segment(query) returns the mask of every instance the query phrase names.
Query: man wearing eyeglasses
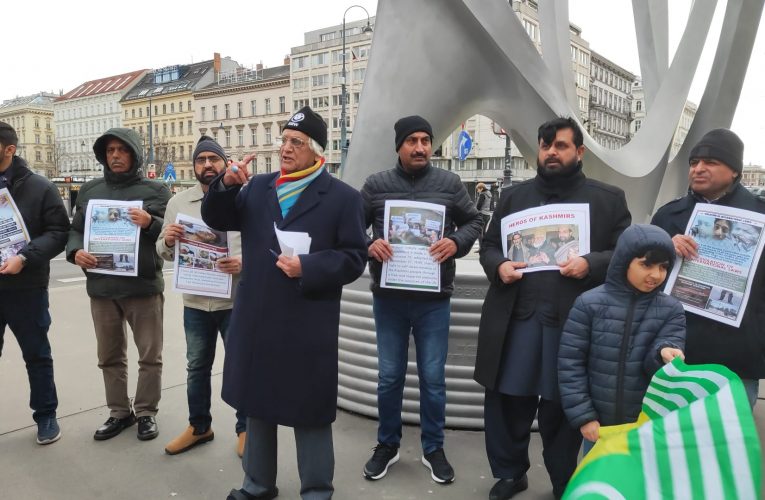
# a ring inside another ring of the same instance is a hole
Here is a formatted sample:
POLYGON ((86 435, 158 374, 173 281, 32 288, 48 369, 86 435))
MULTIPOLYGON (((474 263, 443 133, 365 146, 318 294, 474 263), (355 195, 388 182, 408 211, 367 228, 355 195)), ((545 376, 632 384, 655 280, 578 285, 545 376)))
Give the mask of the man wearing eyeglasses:
POLYGON ((111 415, 95 432, 94 439, 99 441, 111 439, 138 421, 137 438, 143 441, 154 439, 159 433, 156 418, 161 392, 164 286, 162 271, 162 260, 156 255, 156 241, 160 233, 170 192, 164 184, 144 178, 140 169, 143 162, 143 144, 137 133, 129 128, 111 128, 96 140, 93 146, 95 157, 103 167, 104 176, 87 182, 80 188, 66 249, 67 260, 79 266, 85 271, 87 292, 89 296, 97 344, 98 365, 103 375, 107 405, 111 415), (143 208, 128 208, 128 217, 132 223, 140 227, 137 261, 137 276, 125 276, 87 272, 97 267, 98 259, 84 249, 85 215, 90 200, 141 200, 143 208), (127 383, 127 348, 126 323, 130 326, 137 349, 139 370, 136 393, 131 406, 127 383))
POLYGON ((279 153, 281 172, 254 176, 248 181, 247 157, 213 181, 202 204, 202 219, 215 230, 241 231, 243 265, 242 278, 235 301, 226 346, 222 392, 224 400, 247 416, 247 434, 243 462, 245 476, 242 489, 230 491, 228 499, 271 499, 277 495, 277 425, 294 428, 302 498, 329 499, 333 493, 334 455, 331 423, 336 419, 338 368, 338 328, 342 287, 358 278, 364 269, 366 254, 362 201, 358 192, 330 175, 324 167, 323 151, 327 144, 327 128, 324 119, 306 106, 293 115, 283 127, 279 153), (279 244, 276 231, 285 231, 300 239, 302 232, 310 239, 307 251, 295 256, 289 247, 279 244))
POLYGON ((373 307, 377 338, 379 377, 377 392, 379 419, 376 445, 372 456, 364 466, 363 473, 368 480, 378 480, 385 476, 389 467, 399 460, 399 449, 402 432, 402 402, 408 359, 409 336, 413 336, 417 352, 417 370, 419 379, 422 462, 430 471, 433 481, 449 485, 454 479, 454 472, 443 451, 446 396, 445 369, 448 347, 450 303, 456 266, 455 260, 468 254, 482 230, 483 220, 457 175, 430 165, 433 134, 430 123, 420 116, 409 116, 399 119, 394 126, 398 162, 393 168, 374 174, 367 179, 361 191, 365 208, 365 223, 373 228, 373 237, 368 246, 369 268, 372 279, 373 307), (442 236, 429 246, 429 254, 440 266, 440 288, 433 291, 383 287, 381 279, 383 263, 393 258, 396 250, 385 237, 384 218, 386 200, 410 200, 440 205, 445 215, 442 236))
MULTIPOLYGON (((211 424, 211 373, 215 355, 218 333, 225 342, 233 305, 233 298, 222 298, 184 293, 183 297, 184 307, 184 326, 187 348, 187 396, 189 412, 189 427, 165 446, 166 454, 174 455, 187 451, 197 445, 213 440, 214 436, 211 424)), ((194 172, 198 182, 195 186, 176 195, 168 202, 162 230, 156 244, 157 253, 165 260, 173 261, 178 240, 186 234, 185 226, 175 222, 178 214, 201 220, 201 208, 202 200, 212 180, 226 168, 226 154, 222 147, 210 137, 202 135, 193 153, 194 172)), ((239 232, 229 232, 228 237, 230 255, 215 261, 215 267, 220 271, 233 275, 232 295, 236 292, 241 265, 241 245, 239 232)), ((237 452, 241 458, 244 448, 246 423, 244 415, 237 412, 235 431, 238 437, 237 452)))

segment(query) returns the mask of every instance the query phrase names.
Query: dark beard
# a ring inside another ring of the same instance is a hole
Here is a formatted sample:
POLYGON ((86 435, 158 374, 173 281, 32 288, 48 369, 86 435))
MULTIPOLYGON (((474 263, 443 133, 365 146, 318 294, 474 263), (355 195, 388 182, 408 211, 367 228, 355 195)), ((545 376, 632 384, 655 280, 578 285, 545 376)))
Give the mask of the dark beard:
POLYGON ((568 177, 578 170, 579 160, 575 158, 575 159, 559 168, 553 169, 548 168, 547 166, 538 159, 537 164, 538 168, 537 173, 546 178, 553 178, 568 177))
POLYGON ((203 185, 208 185, 214 180, 217 175, 217 174, 208 179, 204 178, 205 171, 203 171, 201 177, 195 170, 195 176, 198 181, 203 185))

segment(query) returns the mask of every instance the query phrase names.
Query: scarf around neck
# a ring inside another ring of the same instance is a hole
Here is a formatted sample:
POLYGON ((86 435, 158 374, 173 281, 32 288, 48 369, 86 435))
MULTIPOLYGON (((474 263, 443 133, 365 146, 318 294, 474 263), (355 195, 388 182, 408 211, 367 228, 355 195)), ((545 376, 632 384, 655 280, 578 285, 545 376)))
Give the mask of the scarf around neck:
POLYGON ((301 194, 311 183, 315 179, 324 171, 324 166, 325 158, 321 157, 314 165, 306 169, 287 174, 282 170, 280 175, 276 182, 276 188, 278 201, 280 206, 283 218, 286 217, 289 211, 296 202, 301 194))

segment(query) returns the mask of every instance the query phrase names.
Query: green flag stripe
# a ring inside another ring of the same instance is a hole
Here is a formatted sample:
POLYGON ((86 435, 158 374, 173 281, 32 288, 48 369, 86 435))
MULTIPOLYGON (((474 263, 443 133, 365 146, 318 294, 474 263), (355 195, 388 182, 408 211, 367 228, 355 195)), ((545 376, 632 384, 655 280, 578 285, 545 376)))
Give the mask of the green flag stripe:
POLYGON ((692 368, 692 365, 685 365, 684 369, 672 364, 668 364, 667 367, 666 373, 670 375, 692 377, 697 377, 701 379, 706 379, 720 387, 722 387, 730 383, 731 378, 719 370, 710 369, 712 368, 708 365, 703 369, 692 368))
POLYGON ((662 496, 661 485, 661 480, 659 476, 659 469, 657 461, 654 437, 654 425, 655 421, 651 421, 638 428, 637 431, 642 462, 642 466, 645 488, 646 500, 661 500, 662 496))
POLYGON ((668 450, 666 438, 667 434, 666 427, 666 420, 663 418, 655 421, 652 436, 654 440, 654 448, 659 476, 659 482, 658 486, 661 492, 661 498, 674 498, 672 494, 675 488, 674 483, 676 479, 673 475, 672 467, 668 450))
POLYGON ((688 465, 688 461, 685 453, 684 432, 680 426, 679 412, 673 412, 665 417, 664 422, 664 426, 669 464, 671 470, 672 480, 672 494, 670 497, 676 500, 691 499, 690 476, 688 465))
POLYGON ((659 390, 656 385, 648 388, 646 396, 651 396, 650 399, 660 403, 663 408, 667 410, 662 414, 664 415, 679 408, 688 406, 690 402, 676 394, 659 390))
MULTIPOLYGON (((698 445, 695 434, 692 430, 693 426, 690 410, 686 411, 678 412, 679 422, 680 428, 687 430, 683 437, 686 447, 685 452, 688 466, 691 471, 701 471, 701 462, 704 458, 698 445)), ((704 498, 704 489, 702 481, 696 480, 690 483, 690 487, 692 493, 691 497, 695 499, 700 499, 704 498)))
POLYGON ((722 427, 728 445, 727 449, 729 454, 736 492, 736 498, 743 499, 756 499, 755 487, 752 481, 752 473, 742 432, 742 423, 736 410, 736 404, 730 384, 718 394, 720 412, 725 423, 722 427))
POLYGON ((697 404, 691 404, 689 408, 692 420, 692 426, 696 441, 699 445, 703 447, 700 451, 702 455, 702 459, 700 462, 702 474, 701 474, 704 487, 704 497, 713 500, 726 498, 723 493, 721 486, 722 482, 720 475, 720 469, 716 455, 713 453, 705 453, 704 451, 713 444, 713 437, 709 427, 707 412, 703 400, 697 404))
MULTIPOLYGON (((720 469, 720 473, 723 480, 722 486, 725 493, 723 498, 737 498, 735 486, 731 480, 734 473, 731 462, 728 443, 723 429, 724 425, 719 424, 717 425, 710 425, 709 429, 712 435, 713 442, 711 443, 714 447, 720 469)), ((722 391, 719 391, 716 398, 708 398, 703 401, 708 415, 709 422, 724 422, 719 403, 719 396, 722 391)))
POLYGON ((709 394, 706 389, 701 386, 697 383, 693 383, 684 381, 668 381, 654 378, 651 382, 649 387, 654 386, 661 388, 661 390, 675 394, 685 399, 686 403, 684 406, 695 400, 705 397, 709 394))
POLYGON ((669 412, 676 408, 668 407, 666 401, 658 397, 647 393, 643 400, 642 410, 648 415, 651 420, 653 420, 661 418, 669 412))

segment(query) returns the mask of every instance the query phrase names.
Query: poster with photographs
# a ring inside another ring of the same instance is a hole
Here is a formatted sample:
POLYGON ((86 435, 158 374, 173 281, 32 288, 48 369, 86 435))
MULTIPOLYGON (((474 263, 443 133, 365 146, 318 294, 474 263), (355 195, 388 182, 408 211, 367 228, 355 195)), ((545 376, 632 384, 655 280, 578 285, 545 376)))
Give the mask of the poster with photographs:
POLYGON ((501 221, 501 235, 504 255, 511 261, 527 263, 527 267, 517 270, 521 272, 530 272, 552 270, 559 271, 559 266, 570 259, 590 253, 589 204, 552 204, 528 209, 505 216, 501 221))
POLYGON ((228 238, 226 233, 209 228, 203 221, 184 214, 178 214, 175 222, 183 226, 185 230, 184 236, 177 241, 175 248, 173 290, 188 294, 224 298, 230 298, 232 290, 232 275, 219 270, 216 264, 218 260, 229 256, 228 238))
POLYGON ((29 234, 22 217, 14 201, 7 188, 2 188, 0 191, 0 266, 10 257, 17 255, 27 244, 30 240, 29 234))
POLYGON ((386 200, 384 216, 385 239, 393 248, 393 257, 382 265, 381 287, 436 292, 440 292, 440 266, 429 253, 430 245, 440 240, 444 235, 445 207, 437 204, 400 200, 386 200))
POLYGON ((687 311, 736 327, 740 326, 747 305, 754 276, 765 241, 763 234, 765 215, 745 210, 710 204, 697 204, 691 215, 686 231, 698 244, 698 257, 690 259, 678 259, 665 286, 665 291, 680 300, 687 311))
POLYGON ((142 208, 142 200, 129 201, 93 199, 89 201, 86 211, 84 236, 85 242, 85 251, 94 256, 97 260, 96 268, 87 270, 87 272, 125 276, 137 276, 137 261, 139 246, 140 227, 132 222, 128 214, 128 209, 132 207, 142 208))

